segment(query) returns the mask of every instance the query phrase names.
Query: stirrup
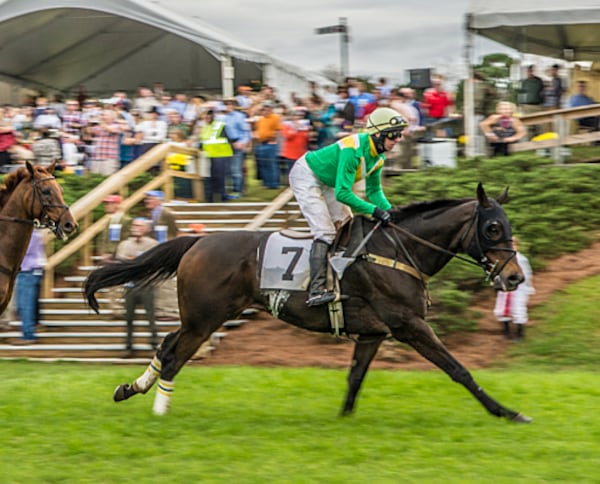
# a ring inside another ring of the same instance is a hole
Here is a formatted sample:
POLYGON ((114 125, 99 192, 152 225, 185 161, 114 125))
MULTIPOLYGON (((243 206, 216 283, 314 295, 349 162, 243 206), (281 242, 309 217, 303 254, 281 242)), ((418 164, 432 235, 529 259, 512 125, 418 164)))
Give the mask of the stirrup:
POLYGON ((312 307, 322 305, 334 301, 336 297, 335 293, 331 292, 324 292, 322 293, 316 294, 309 297, 306 302, 307 306, 312 307))

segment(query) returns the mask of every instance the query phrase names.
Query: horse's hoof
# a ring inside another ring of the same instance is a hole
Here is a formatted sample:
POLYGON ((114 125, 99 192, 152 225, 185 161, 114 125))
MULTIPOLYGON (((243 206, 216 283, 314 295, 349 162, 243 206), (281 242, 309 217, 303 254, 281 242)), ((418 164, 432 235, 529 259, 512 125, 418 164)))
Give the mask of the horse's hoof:
POLYGON ((123 385, 118 385, 115 389, 113 396, 114 401, 117 402, 125 400, 131 396, 130 391, 131 388, 129 384, 121 384, 123 385))
POLYGON ((534 420, 532 418, 520 413, 516 414, 511 420, 516 423, 530 423, 534 420))

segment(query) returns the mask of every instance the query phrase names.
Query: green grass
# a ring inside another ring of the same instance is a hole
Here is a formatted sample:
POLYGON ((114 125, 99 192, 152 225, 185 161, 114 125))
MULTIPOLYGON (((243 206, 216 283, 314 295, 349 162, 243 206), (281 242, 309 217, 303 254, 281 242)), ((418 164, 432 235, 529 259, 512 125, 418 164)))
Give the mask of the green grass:
POLYGON ((530 318, 535 324, 527 327, 527 339, 521 344, 513 345, 508 353, 510 365, 521 365, 530 368, 571 368, 597 370, 600 360, 600 308, 597 295, 600 282, 600 276, 585 279, 556 294, 545 304, 534 309, 530 314, 530 318))
POLYGON ((600 391, 600 375, 593 372, 477 371, 475 377, 494 398, 535 418, 532 425, 516 425, 491 416, 461 387, 440 372, 372 371, 367 377, 356 414, 345 419, 337 416, 345 388, 345 371, 310 369, 262 369, 227 367, 186 367, 178 377, 171 415, 159 418, 150 413, 155 392, 117 404, 110 399, 114 386, 140 375, 141 367, 1 362, 0 371, 4 390, 0 405, 2 429, 1 481, 10 483, 183 482, 297 483, 494 482, 592 482, 597 474, 600 451, 600 418, 596 409, 600 391))

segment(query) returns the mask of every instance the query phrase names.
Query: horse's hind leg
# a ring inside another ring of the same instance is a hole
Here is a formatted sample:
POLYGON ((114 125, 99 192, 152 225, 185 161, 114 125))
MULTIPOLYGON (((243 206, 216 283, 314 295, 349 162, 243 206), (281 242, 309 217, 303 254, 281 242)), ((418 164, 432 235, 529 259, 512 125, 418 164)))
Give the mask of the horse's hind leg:
POLYGON ((376 353, 381 343, 384 339, 385 335, 379 336, 360 336, 355 344, 354 352, 353 356, 351 369, 348 378, 348 388, 344 405, 341 414, 346 415, 352 412, 354 408, 356 397, 366 374, 370 364, 376 353))
POLYGON ((409 329, 402 328, 402 332, 398 329, 393 330, 393 334, 397 339, 410 345, 414 348, 423 356, 447 373, 454 381, 461 384, 492 414, 499 417, 505 417, 516 422, 524 423, 531 422, 530 418, 503 406, 488 395, 484 391, 475 381, 469 371, 452 356, 425 321, 421 319, 411 320, 409 329))
POLYGON ((162 368, 153 407, 153 412, 157 415, 163 415, 168 412, 174 387, 174 378, 187 361, 193 356, 203 342, 208 339, 212 331, 202 332, 201 333, 183 330, 172 344, 165 348, 165 352, 161 354, 162 368))
POLYGON ((180 330, 168 334, 165 338, 160 348, 155 355, 143 374, 134 381, 132 385, 126 384, 121 384, 114 390, 113 398, 115 402, 125 400, 139 393, 145 394, 154 384, 160 375, 162 367, 161 358, 161 354, 175 342, 180 331, 180 330))

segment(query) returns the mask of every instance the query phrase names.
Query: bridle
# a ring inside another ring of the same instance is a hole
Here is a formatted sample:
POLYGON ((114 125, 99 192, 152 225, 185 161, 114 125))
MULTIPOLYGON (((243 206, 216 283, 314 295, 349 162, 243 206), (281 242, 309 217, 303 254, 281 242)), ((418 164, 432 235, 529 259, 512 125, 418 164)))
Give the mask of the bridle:
MULTIPOLYGON (((398 263, 399 248, 406 259, 415 270, 422 282, 426 282, 427 276, 422 273, 397 233, 400 233, 422 245, 472 265, 482 268, 486 274, 486 281, 494 280, 502 271, 508 262, 515 256, 516 252, 513 248, 498 247, 499 245, 512 240, 510 225, 507 220, 499 206, 484 207, 477 203, 468 224, 467 229, 463 232, 458 244, 472 259, 464 257, 459 253, 439 246, 414 234, 406 229, 394 223, 388 225, 395 230, 391 236, 386 230, 382 232, 394 246, 396 250, 394 266, 398 263), (498 260, 492 262, 485 254, 490 251, 500 251, 511 252, 510 256, 500 265, 498 260), (487 228, 493 224, 501 225, 503 237, 493 240, 487 235, 487 228), (470 232, 473 232, 467 245, 465 240, 470 232), (490 211, 492 215, 498 216, 494 218, 483 212, 490 211), (481 221, 484 216, 485 220, 481 221)), ((370 233, 375 231, 380 225, 379 221, 373 228, 370 233)))
POLYGON ((32 218, 30 219, 0 215, 0 220, 3 220, 16 223, 32 225, 35 228, 49 228, 55 235, 58 229, 60 221, 69 208, 66 204, 55 204, 45 203, 41 189, 39 185, 44 182, 55 180, 55 176, 50 176, 40 179, 36 179, 32 176, 31 184, 32 188, 32 192, 30 213, 32 218), (51 208, 61 208, 63 209, 57 220, 53 220, 47 210, 51 208), (40 205, 40 213, 38 217, 33 216, 36 198, 40 205))
POLYGON ((512 234, 510 225, 504 216, 502 218, 503 212, 498 205, 492 205, 487 208, 478 203, 475 208, 474 214, 471 218, 470 228, 463 234, 463 238, 470 230, 472 225, 476 227, 466 250, 467 254, 475 260, 479 266, 483 268, 487 276, 486 280, 492 280, 499 275, 511 259, 516 256, 516 252, 513 248, 499 247, 499 244, 512 243, 512 234), (499 251, 510 252, 510 256, 498 268, 499 260, 491 262, 485 254, 491 251, 499 251), (494 224, 499 224, 502 228, 501 232, 502 237, 493 239, 488 236, 488 229, 494 224), (483 215, 484 211, 490 211, 492 216, 486 215, 482 223, 479 222, 483 215))

